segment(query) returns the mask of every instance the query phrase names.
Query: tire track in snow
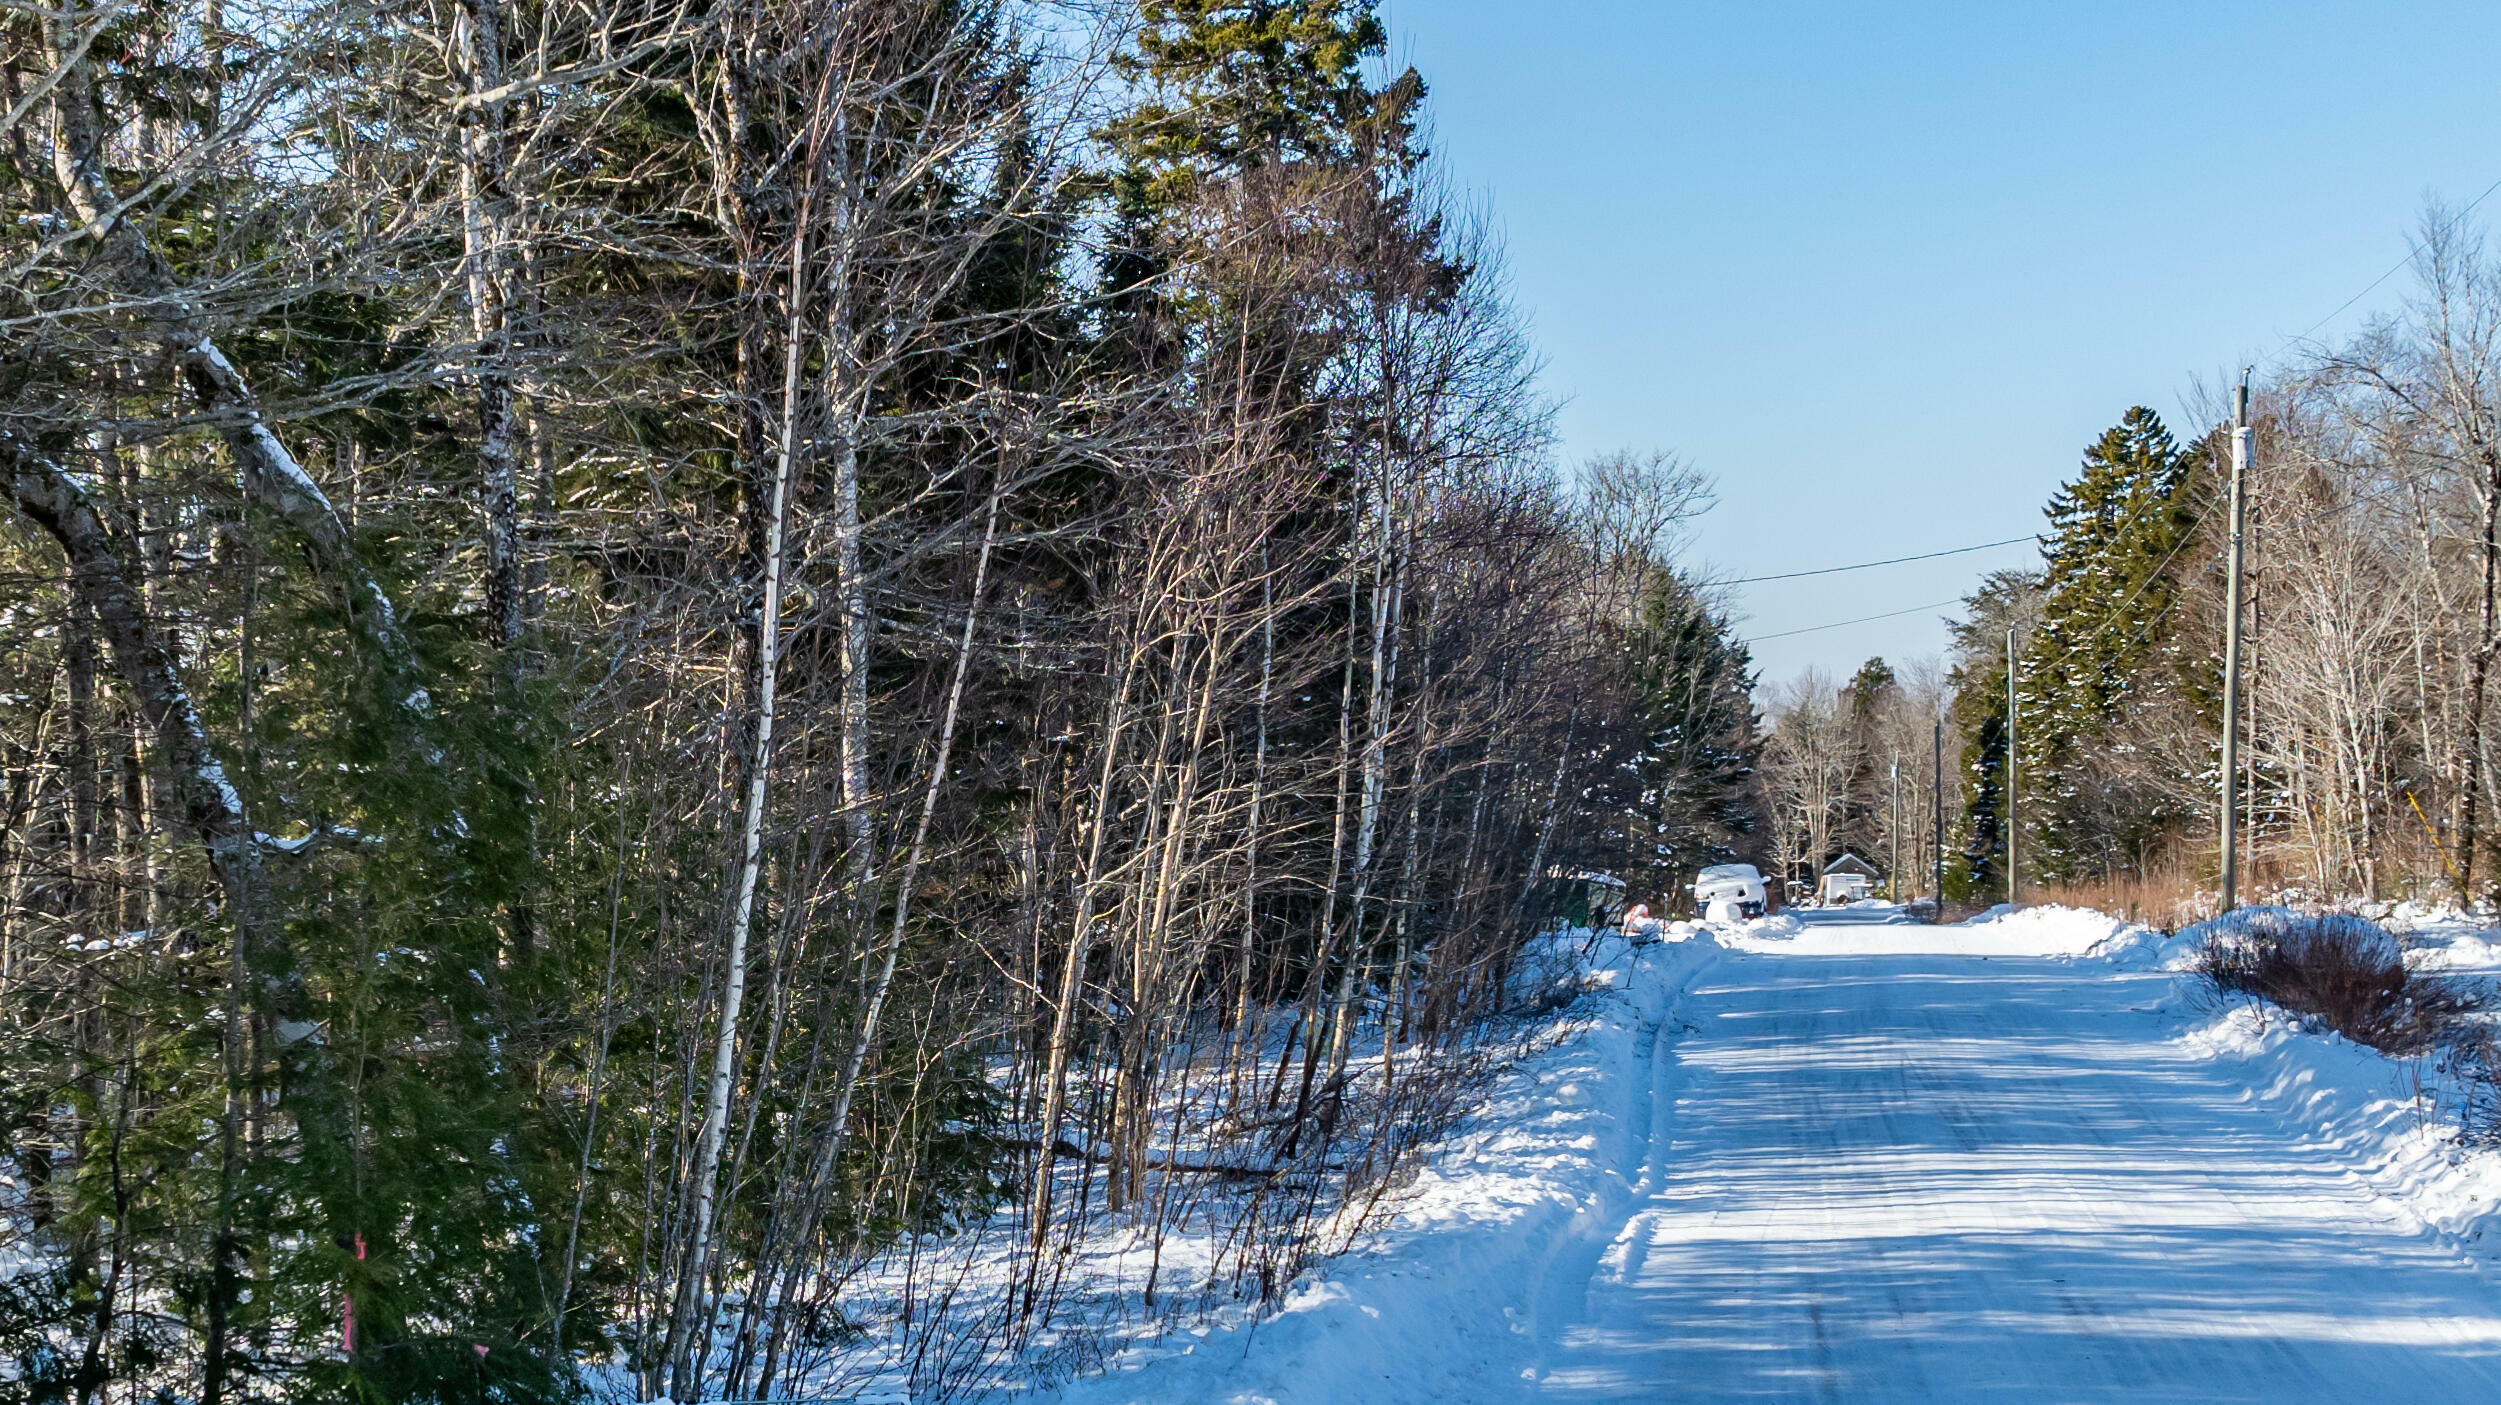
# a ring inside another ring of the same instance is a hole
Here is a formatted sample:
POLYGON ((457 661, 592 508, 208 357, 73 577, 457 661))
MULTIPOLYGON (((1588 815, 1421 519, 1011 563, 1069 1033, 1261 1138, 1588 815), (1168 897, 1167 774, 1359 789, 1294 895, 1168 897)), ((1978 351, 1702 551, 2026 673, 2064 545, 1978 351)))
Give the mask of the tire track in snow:
POLYGON ((1522 1385, 1533 1394, 1545 1377, 1564 1330, 1585 1318, 1589 1288, 1611 1257, 1619 1259, 1614 1277, 1620 1280, 1639 1270, 1632 1255, 1646 1252, 1645 1224, 1656 1211, 1652 1203, 1662 1185, 1676 1093, 1683 1083, 1674 1054, 1675 1043, 1694 1028, 1682 1018, 1687 995, 1717 958, 1687 970, 1678 986, 1663 993, 1660 1011, 1643 1025, 1634 1050, 1634 1064, 1645 1072, 1640 1085, 1629 1091, 1621 1146, 1627 1159, 1636 1152, 1640 1159, 1633 1176, 1622 1172, 1567 1225, 1543 1260, 1530 1299, 1526 1333, 1534 1353, 1533 1364, 1522 1375, 1522 1385))

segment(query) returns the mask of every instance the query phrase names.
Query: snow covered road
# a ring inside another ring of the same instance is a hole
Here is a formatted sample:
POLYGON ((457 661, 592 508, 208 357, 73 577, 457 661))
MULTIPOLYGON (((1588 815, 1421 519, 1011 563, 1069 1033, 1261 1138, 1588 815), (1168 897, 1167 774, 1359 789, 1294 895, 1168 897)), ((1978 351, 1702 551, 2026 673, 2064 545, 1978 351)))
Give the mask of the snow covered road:
POLYGON ((1546 1341, 1537 1393, 1553 1400, 2488 1400, 2501 1398, 2501 1298, 2481 1275, 2340 1174, 2243 1086, 2183 1047, 2152 1011, 2168 980, 1998 949, 1949 928, 1811 928, 1782 949, 1723 960, 1688 999, 1672 1109, 1660 1109, 1642 1198, 1576 1307, 1546 1341))
MULTIPOLYGON (((2169 975, 2074 957, 2112 924, 2015 921, 1962 929, 1837 923, 1731 942, 1613 1054, 1625 1099, 1618 1136, 1595 1140, 1618 1163, 1568 1224, 1535 1231, 1517 1276, 1434 1267, 1442 1236, 1420 1232, 1266 1327, 1267 1341, 1201 1342, 1196 1360, 1156 1360, 1072 1391, 1086 1400, 1359 1401, 2457 1401, 2501 1399, 2501 1292, 2479 1267, 2318 1144, 2317 1129, 2253 1092, 2247 1070, 2183 1035, 2169 975)), ((1439 1249, 1459 1265, 1500 1264, 1497 1252, 1439 1249)))

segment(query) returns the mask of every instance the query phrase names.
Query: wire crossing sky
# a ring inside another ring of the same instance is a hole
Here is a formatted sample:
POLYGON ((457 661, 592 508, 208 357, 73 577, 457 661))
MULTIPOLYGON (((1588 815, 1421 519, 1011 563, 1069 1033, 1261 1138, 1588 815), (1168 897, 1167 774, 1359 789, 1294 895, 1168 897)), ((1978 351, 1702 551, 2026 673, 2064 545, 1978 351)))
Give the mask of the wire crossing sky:
MULTIPOLYGON (((2149 404, 2186 438, 2198 394, 2304 334, 2332 342, 2403 303, 2411 275, 2387 277, 2432 198, 2460 207, 2501 181, 2501 88, 2488 69, 2501 44, 2501 5, 2458 3, 2100 3, 2089 6, 1750 4, 1569 0, 1532 8, 1488 0, 1384 0, 1396 60, 1417 64, 1433 87, 1438 145, 1492 205, 1558 398, 1567 461, 1615 448, 1670 448, 1715 475, 1720 497, 1697 551, 1721 578, 1774 576, 2027 536, 2088 442, 2135 404, 2149 404)), ((1756 582, 1734 590, 1766 679, 1941 651, 1945 610, 1917 609, 2030 557, 2014 547, 1838 574, 1756 582)), ((2470 221, 2490 228, 2497 200, 2470 221)))

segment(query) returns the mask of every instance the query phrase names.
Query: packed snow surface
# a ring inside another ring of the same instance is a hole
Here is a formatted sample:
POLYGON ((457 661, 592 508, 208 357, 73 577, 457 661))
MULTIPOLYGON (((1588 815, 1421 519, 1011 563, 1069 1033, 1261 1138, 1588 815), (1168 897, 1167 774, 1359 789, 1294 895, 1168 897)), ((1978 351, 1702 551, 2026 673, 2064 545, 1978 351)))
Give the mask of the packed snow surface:
POLYGON ((1943 928, 1899 924, 1873 908, 1782 916, 1715 933, 1676 924, 1657 945, 1603 947, 1586 1029, 1517 1069, 1473 1127, 1427 1170, 1398 1226, 1300 1289, 1279 1315, 1141 1343, 1059 1396, 1075 1404, 1670 1400, 2004 1401, 2456 1401, 2501 1399, 2501 1285, 2488 1275, 2486 1231, 2501 1197, 2501 1155, 2460 1145, 2439 1116, 2430 1071, 2294 1027, 2277 1013, 2197 999, 2175 943, 2094 913, 2036 908, 1943 928))

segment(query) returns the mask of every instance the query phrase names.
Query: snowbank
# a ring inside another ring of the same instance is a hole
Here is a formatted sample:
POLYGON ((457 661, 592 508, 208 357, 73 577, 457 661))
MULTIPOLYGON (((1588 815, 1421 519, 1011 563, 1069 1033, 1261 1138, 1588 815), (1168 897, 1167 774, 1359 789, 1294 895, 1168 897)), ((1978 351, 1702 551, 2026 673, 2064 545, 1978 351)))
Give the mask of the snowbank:
MULTIPOLYGON (((2190 971, 2206 933, 2169 934, 2091 910, 2043 906, 1998 910, 1950 927, 1801 922, 1786 914, 1737 926, 1666 925, 1656 942, 1577 933, 1544 941, 1522 960, 1524 995, 1551 1007, 1561 991, 1586 993, 1555 1016, 1557 1042, 1511 1069, 1471 1121, 1432 1157, 1391 1226, 1298 1284, 1278 1313, 1257 1320, 1240 1313, 1158 1338, 1139 1337, 1112 1355, 1106 1371, 1047 1393, 1068 1405, 1139 1403, 1440 1405, 1509 1397, 1534 1385, 1520 1374, 1555 1323, 1575 1321, 1611 1236, 1638 1199, 1635 1182, 1661 1118, 1673 1116, 1681 1090, 1673 1045, 1685 1031, 1680 1002, 1713 962, 1864 949, 2061 959, 2146 988, 2154 1000, 2120 1004, 2142 1036, 2222 1072, 2282 1118, 2301 1162, 2368 1195, 2357 1211, 2481 1262, 2501 1261, 2501 1151, 2463 1144, 2456 1133, 2462 1089, 2430 1061, 2393 1059, 2245 1002, 2217 1002, 2190 971)), ((2409 957, 2471 969, 2493 964, 2501 935, 2460 928, 2408 937, 2409 957)))
MULTIPOLYGON (((2189 1053, 2224 1064, 2262 1100, 2300 1129, 2320 1164, 2366 1188, 2405 1226, 2485 1263, 2501 1263, 2501 1152, 2461 1140, 2470 1091, 2435 1055, 2395 1057, 2315 1028, 2281 1010, 2242 998, 2220 998, 2191 970, 2211 940, 2281 918, 2288 909, 2247 908, 2222 919, 2192 925, 2175 934, 2125 926, 2093 951, 2124 970, 2175 972, 2163 1009, 2183 1025, 2178 1041, 2189 1053)), ((2453 910, 2394 918, 2409 966, 2444 973, 2501 972, 2501 934, 2453 910)))
POLYGON ((2491 916, 2464 913, 2453 907, 2425 907, 2409 903, 2396 906, 2384 923, 2405 942, 2409 964, 2420 970, 2448 973, 2501 975, 2501 931, 2493 928, 2491 916))
POLYGON ((1678 1033, 1677 1000, 1724 949, 1714 935, 1679 923, 1660 941, 1635 946, 1615 933, 1549 938, 1523 960, 1549 988, 1577 961, 1580 983, 1596 995, 1565 1012, 1556 1043, 1507 1072, 1484 1105, 1421 1172, 1393 1223, 1295 1289, 1276 1313, 1262 1320, 1238 1315, 1131 1345, 1114 1355, 1105 1374, 1064 1384, 1046 1396, 1072 1405, 1196 1401, 1265 1405, 1294 1401, 1450 1402, 1518 1388, 1508 1376, 1540 1309, 1538 1289, 1569 1259, 1601 1253, 1633 1189, 1621 1168, 1639 1164, 1653 1116, 1648 1068, 1678 1033))
POLYGON ((2458 933, 2436 942, 2409 941, 2409 961, 2414 968, 2426 971, 2466 973, 2501 973, 2501 943, 2491 931, 2458 933))
POLYGON ((2501 1151, 2463 1144, 2458 1135, 2463 1089, 2431 1059, 2397 1059, 2331 1034, 2306 1032, 2280 1013, 2244 1004, 2192 1028, 2181 1037, 2185 1048, 2233 1067, 2254 1093, 2308 1132, 2307 1146, 2324 1165, 2369 1188, 2409 1230, 2427 1235, 2488 1265, 2501 1259, 2501 1151))
POLYGON ((1803 925, 1795 915, 1787 911, 1783 911, 1747 922, 1729 930, 1729 935, 1742 940, 1757 941, 1794 938, 1804 930, 1803 925))
POLYGON ((1998 905, 1958 926, 1977 939, 2033 954, 2055 956, 2109 956, 2113 943, 2145 929, 2097 911, 2054 904, 2041 904, 2016 908, 1998 905))

